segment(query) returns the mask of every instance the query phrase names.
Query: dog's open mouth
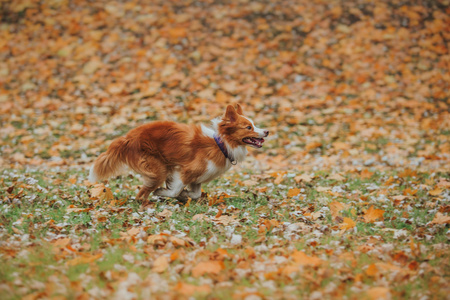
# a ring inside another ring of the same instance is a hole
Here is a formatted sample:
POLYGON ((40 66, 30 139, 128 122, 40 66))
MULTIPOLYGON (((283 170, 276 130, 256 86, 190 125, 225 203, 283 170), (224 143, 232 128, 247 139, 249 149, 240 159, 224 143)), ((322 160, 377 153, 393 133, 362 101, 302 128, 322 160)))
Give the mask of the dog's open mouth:
POLYGON ((263 143, 264 143, 264 139, 263 138, 259 138, 247 137, 249 138, 244 138, 242 141, 247 144, 253 147, 257 148, 261 148, 263 143))

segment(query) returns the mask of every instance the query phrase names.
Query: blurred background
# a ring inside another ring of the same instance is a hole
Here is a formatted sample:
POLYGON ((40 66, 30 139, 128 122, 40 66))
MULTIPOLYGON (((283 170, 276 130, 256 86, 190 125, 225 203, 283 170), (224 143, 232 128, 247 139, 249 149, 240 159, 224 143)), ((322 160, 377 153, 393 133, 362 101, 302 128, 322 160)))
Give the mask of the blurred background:
POLYGON ((250 157, 242 167, 260 170, 305 170, 334 169, 338 171, 360 171, 364 169, 414 168, 420 170, 448 171, 450 167, 449 69, 450 1, 302 1, 65 1, 1 0, 0 5, 0 167, 7 168, 34 166, 85 168, 116 137, 141 124, 154 120, 172 120, 188 123, 203 123, 222 114, 227 104, 238 102, 245 106, 245 113, 272 133, 262 150, 251 150, 250 157))

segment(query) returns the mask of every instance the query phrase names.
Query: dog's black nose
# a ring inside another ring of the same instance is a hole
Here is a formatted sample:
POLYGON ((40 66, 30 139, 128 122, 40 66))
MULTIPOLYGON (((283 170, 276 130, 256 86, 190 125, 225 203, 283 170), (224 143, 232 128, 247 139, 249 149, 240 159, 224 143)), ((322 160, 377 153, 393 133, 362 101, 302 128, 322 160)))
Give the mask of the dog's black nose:
POLYGON ((267 137, 269 135, 269 131, 268 130, 264 130, 265 137, 267 137))

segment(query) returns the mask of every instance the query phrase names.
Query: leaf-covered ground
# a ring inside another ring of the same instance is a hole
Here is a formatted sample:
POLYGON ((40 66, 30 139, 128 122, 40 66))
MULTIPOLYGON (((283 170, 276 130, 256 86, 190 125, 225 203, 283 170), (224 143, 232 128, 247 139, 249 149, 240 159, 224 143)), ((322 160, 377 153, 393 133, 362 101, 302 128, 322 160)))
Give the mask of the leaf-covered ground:
POLYGON ((53 1, 16 0, 0 2, 0 294, 2 298, 139 299, 159 298, 262 299, 334 298, 365 299, 448 299, 450 274, 450 101, 450 5, 448 1, 53 1), (133 199, 142 181, 135 175, 125 175, 95 186, 86 181, 87 170, 97 155, 106 149, 111 140, 138 125, 154 120, 174 120, 186 123, 205 123, 221 114, 228 103, 240 102, 255 123, 272 131, 262 150, 251 150, 245 163, 230 170, 224 177, 205 185, 202 199, 186 203, 155 198, 145 207, 133 199))

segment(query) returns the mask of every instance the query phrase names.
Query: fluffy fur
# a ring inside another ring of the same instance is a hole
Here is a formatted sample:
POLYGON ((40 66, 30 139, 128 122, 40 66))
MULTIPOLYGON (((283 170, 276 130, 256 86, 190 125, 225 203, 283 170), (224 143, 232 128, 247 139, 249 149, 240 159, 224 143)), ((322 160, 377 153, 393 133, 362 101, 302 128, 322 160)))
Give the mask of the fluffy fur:
POLYGON ((238 104, 236 110, 232 105, 228 106, 225 115, 220 119, 213 120, 213 127, 209 128, 204 126, 188 125, 167 121, 158 121, 140 126, 130 131, 126 136, 115 139, 111 144, 106 152, 101 154, 96 160, 90 172, 89 181, 94 182, 104 180, 121 173, 126 166, 143 176, 143 186, 137 195, 137 199, 146 200, 151 192, 158 196, 189 198, 198 199, 201 195, 201 184, 210 181, 226 172, 232 166, 231 159, 239 163, 245 158, 247 145, 257 148, 260 148, 269 132, 255 127, 252 121, 243 115, 242 107, 238 104), (214 136, 219 136, 224 143, 230 159, 226 157, 214 140, 214 136), (166 183, 166 188, 162 188, 163 183, 166 183))

